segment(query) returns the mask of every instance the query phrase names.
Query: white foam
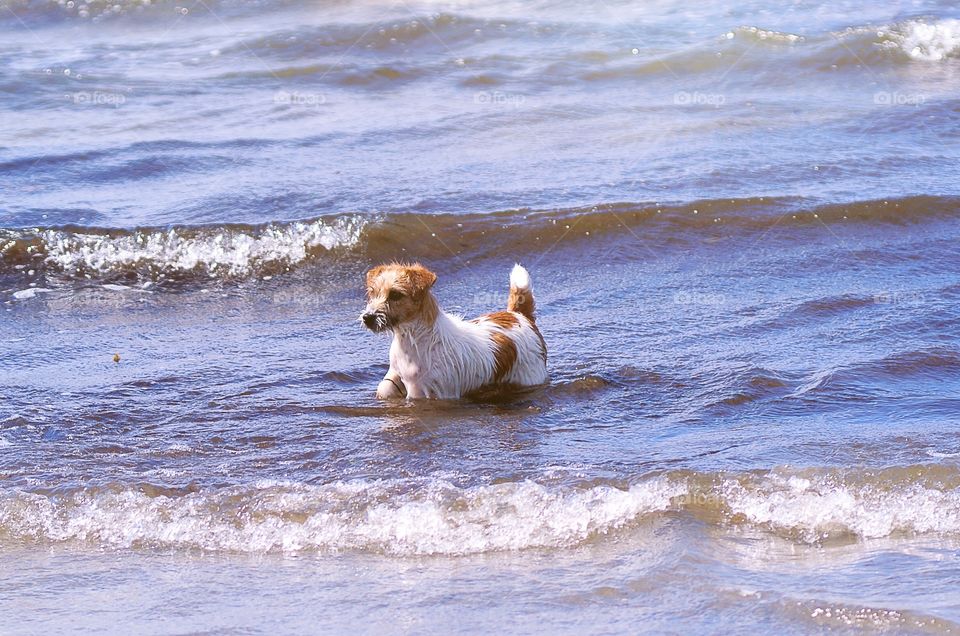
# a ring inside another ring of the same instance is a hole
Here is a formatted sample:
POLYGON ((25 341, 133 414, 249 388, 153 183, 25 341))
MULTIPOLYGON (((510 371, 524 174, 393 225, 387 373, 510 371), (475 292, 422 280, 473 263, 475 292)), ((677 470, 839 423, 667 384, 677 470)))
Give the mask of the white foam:
POLYGON ((932 22, 912 20, 890 30, 890 36, 905 53, 915 60, 930 61, 939 61, 960 54, 960 20, 952 19, 946 19, 932 22))
POLYGON ((247 552, 360 549, 403 555, 444 554, 458 555, 489 551, 573 545, 597 533, 609 532, 645 514, 669 509, 671 498, 682 493, 682 487, 655 479, 624 490, 608 486, 577 489, 544 486, 531 481, 462 488, 434 478, 416 484, 407 481, 341 482, 320 486, 296 484, 259 484, 251 488, 192 493, 180 497, 150 496, 135 490, 82 493, 60 500, 23 492, 0 499, 0 530, 19 536, 55 541, 79 540, 120 547, 155 545, 247 552))
POLYGON ((864 539, 886 537, 895 534, 960 534, 960 492, 952 488, 939 489, 929 484, 914 483, 893 485, 880 483, 852 485, 832 476, 801 477, 772 474, 761 481, 746 486, 736 479, 725 480, 718 490, 733 519, 741 515, 745 520, 794 537, 806 542, 814 542, 839 534, 851 534, 864 539))
POLYGON ((929 456, 937 458, 951 458, 960 457, 960 452, 944 452, 932 450, 928 450, 927 453, 929 456))
POLYGON ((801 542, 815 543, 844 534, 862 539, 918 534, 960 535, 960 491, 953 485, 959 477, 949 472, 927 479, 927 468, 878 477, 870 471, 847 477, 833 471, 780 472, 707 475, 676 474, 653 477, 626 489, 606 485, 580 486, 547 485, 531 481, 460 487, 440 475, 421 479, 336 482, 319 486, 282 482, 262 482, 246 486, 173 495, 148 494, 137 488, 81 491, 71 495, 53 497, 16 490, 0 496, 0 534, 46 541, 83 541, 110 547, 156 546, 239 552, 364 550, 396 555, 461 555, 495 551, 569 547, 628 525, 651 515, 680 511, 695 513, 706 505, 708 522, 734 526, 746 524, 801 542))
POLYGON ((328 250, 355 245, 359 240, 363 224, 359 218, 342 217, 330 222, 322 220, 271 225, 254 231, 234 229, 184 231, 179 229, 144 231, 119 236, 58 230, 45 230, 39 235, 44 242, 47 262, 69 272, 81 269, 103 273, 135 267, 152 267, 160 271, 189 272, 200 269, 214 275, 224 274, 234 276, 246 275, 265 263, 297 264, 306 259, 311 250, 322 247, 328 250))
POLYGON ((804 41, 804 37, 800 35, 789 33, 762 29, 754 26, 743 26, 734 31, 730 31, 724 35, 725 39, 732 39, 738 34, 752 36, 762 40, 767 40, 778 43, 794 44, 804 41))
POLYGON ((39 293, 46 293, 54 291, 51 289, 37 287, 33 287, 13 292, 12 296, 14 299, 21 300, 26 300, 34 298, 39 293))

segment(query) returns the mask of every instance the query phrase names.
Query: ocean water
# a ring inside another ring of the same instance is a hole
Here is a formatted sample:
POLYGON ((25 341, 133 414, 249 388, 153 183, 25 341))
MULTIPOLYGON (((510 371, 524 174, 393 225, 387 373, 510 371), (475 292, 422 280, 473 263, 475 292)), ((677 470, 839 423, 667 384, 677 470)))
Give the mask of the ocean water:
POLYGON ((259 0, 0 0, 0 633, 89 633, 764 633, 960 633, 960 7, 944 0, 748 2, 259 0), (444 309, 472 316, 505 306, 509 269, 519 260, 531 271, 549 357, 549 386, 447 402, 383 405, 372 396, 387 362, 388 339, 362 330, 363 272, 390 259, 420 260, 439 274, 435 292, 444 309))

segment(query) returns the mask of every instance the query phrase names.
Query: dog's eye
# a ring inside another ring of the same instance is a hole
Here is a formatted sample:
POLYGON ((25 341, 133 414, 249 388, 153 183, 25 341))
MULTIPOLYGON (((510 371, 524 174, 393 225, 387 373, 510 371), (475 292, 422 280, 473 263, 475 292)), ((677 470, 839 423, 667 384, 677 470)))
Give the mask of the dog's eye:
POLYGON ((388 301, 398 301, 405 297, 403 293, 397 290, 391 290, 388 295, 388 301))

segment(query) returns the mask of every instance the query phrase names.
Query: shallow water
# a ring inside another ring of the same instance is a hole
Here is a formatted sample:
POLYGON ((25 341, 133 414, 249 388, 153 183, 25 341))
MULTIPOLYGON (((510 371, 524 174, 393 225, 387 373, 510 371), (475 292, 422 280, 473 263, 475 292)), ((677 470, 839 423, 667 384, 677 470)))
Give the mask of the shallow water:
POLYGON ((303 3, 66 3, 8 0, 0 8, 0 316, 0 602, 10 634, 58 631, 223 632, 407 631, 567 633, 784 631, 960 632, 960 174, 960 16, 952 3, 699 3, 303 3), (420 259, 440 275, 435 292, 445 310, 474 315, 504 306, 512 262, 523 261, 533 278, 552 380, 547 387, 453 402, 387 406, 372 399, 390 341, 361 330, 362 274, 371 264, 394 258, 420 259))

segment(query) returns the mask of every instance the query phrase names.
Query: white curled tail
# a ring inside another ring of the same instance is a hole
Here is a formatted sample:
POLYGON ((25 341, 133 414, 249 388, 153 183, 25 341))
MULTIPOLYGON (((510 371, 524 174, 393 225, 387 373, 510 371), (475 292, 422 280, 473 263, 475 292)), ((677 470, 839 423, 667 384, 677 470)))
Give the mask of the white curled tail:
POLYGON ((532 322, 534 321, 535 303, 533 294, 532 285, 529 274, 525 268, 517 263, 512 270, 510 276, 510 292, 507 305, 507 310, 522 314, 532 322))

